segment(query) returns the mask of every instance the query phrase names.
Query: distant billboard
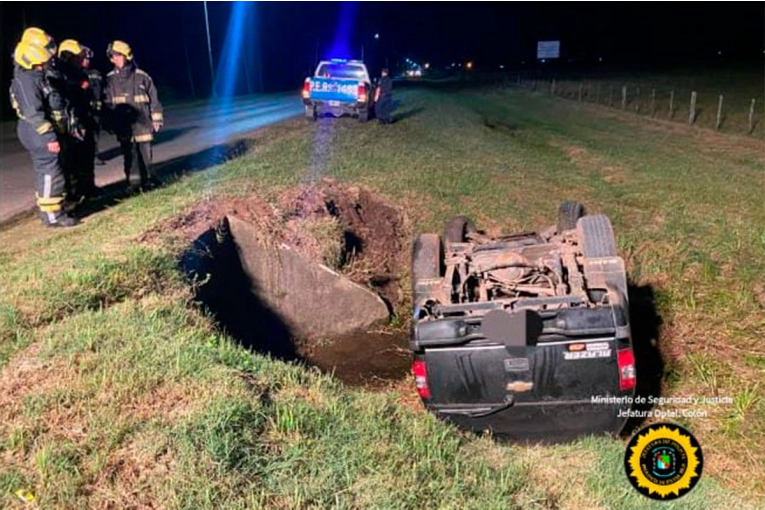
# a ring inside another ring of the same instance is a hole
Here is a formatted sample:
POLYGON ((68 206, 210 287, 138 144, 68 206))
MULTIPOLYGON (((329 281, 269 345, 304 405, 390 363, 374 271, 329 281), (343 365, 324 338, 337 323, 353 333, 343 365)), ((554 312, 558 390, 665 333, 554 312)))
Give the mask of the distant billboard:
POLYGON ((537 48, 537 59, 554 59, 560 57, 560 41, 538 41, 537 48))

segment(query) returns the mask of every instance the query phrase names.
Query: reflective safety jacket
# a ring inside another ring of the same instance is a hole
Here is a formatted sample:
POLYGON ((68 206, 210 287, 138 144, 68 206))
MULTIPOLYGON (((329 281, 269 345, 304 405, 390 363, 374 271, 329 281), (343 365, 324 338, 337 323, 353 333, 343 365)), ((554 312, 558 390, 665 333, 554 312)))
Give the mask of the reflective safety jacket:
POLYGON ((153 138, 153 122, 163 123, 163 111, 151 77, 132 63, 128 63, 121 69, 116 68, 107 74, 104 96, 104 112, 106 125, 118 138, 123 140, 128 139, 134 142, 150 142, 153 138))
POLYGON ((10 98, 11 104, 21 122, 27 122, 43 139, 47 143, 57 140, 56 131, 63 133, 66 128, 65 104, 60 94, 50 84, 43 70, 26 70, 16 65, 10 89, 10 98))

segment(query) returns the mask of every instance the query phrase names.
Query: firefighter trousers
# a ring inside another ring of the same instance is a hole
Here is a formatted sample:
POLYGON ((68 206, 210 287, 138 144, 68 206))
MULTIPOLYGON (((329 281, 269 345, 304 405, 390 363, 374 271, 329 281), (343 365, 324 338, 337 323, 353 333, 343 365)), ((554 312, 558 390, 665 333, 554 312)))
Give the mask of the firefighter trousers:
POLYGON ((134 142, 129 139, 120 139, 121 150, 124 158, 124 169, 128 185, 132 187, 144 186, 155 180, 151 168, 152 156, 151 142, 134 142))
POLYGON ((17 135, 24 148, 29 152, 36 175, 36 195, 39 214, 45 224, 55 224, 64 214, 63 205, 65 190, 65 179, 59 162, 58 155, 48 150, 46 140, 36 132, 32 126, 24 121, 19 121, 17 128, 17 135))
POLYGON ((88 132, 83 140, 79 140, 72 137, 67 137, 62 145, 61 160, 65 178, 67 197, 75 201, 84 196, 89 196, 95 188, 95 139, 93 133, 88 132))

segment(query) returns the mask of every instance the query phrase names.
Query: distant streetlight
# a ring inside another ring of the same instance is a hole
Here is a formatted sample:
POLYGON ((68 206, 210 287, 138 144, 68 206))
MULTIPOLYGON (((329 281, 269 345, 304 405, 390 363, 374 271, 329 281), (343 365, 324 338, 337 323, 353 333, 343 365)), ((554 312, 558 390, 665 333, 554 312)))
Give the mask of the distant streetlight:
POLYGON ((430 63, 425 62, 427 63, 424 64, 424 68, 427 69, 431 68, 430 67, 430 63))
POLYGON ((466 63, 466 67, 468 70, 472 70, 473 66, 473 63, 474 62, 470 61, 466 63))
POLYGON ((379 33, 375 33, 374 38, 375 40, 376 38, 376 40, 380 38, 380 37, 379 33))

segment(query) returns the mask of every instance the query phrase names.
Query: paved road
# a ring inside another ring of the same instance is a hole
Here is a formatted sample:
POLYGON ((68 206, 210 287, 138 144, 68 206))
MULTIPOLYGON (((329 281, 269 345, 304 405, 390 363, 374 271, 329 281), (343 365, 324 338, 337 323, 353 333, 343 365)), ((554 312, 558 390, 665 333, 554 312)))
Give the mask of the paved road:
MULTIPOLYGON (((251 96, 236 99, 230 104, 215 103, 171 107, 166 109, 164 130, 158 134, 154 143, 154 162, 158 163, 199 152, 216 145, 234 140, 243 135, 264 126, 301 114, 303 107, 298 97, 293 94, 251 96)), ((0 223, 34 208, 34 172, 28 155, 17 140, 15 122, 0 123, 0 223)), ((106 166, 96 166, 96 179, 98 186, 102 186, 124 179, 121 157, 114 136, 103 133, 100 149, 108 161, 106 166)))

